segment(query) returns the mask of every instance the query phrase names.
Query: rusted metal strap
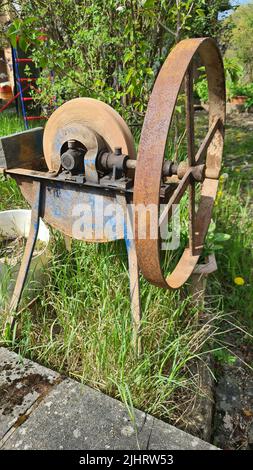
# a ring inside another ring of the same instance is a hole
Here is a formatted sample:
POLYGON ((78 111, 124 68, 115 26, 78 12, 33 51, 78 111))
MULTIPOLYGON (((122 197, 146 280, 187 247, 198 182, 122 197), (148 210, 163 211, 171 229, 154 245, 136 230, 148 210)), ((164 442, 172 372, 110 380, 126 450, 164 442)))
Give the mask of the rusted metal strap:
POLYGON ((10 315, 8 319, 8 323, 12 324, 14 319, 13 314, 17 310, 26 281, 34 250, 38 235, 40 218, 42 197, 42 183, 39 181, 34 181, 33 184, 34 197, 32 209, 31 214, 31 221, 30 230, 22 260, 16 283, 10 305, 10 315))

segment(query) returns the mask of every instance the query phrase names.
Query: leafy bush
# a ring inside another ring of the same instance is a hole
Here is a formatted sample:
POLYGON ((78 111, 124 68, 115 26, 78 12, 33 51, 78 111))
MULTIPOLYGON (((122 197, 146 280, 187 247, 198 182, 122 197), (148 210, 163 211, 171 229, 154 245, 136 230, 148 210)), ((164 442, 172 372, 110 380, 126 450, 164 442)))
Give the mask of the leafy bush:
MULTIPOLYGON (((240 95, 244 95, 245 89, 245 85, 242 85, 240 81, 241 81, 243 74, 243 69, 236 58, 227 58, 225 57, 223 61, 226 81, 226 86, 227 98, 240 95)), ((200 67, 199 70, 201 73, 195 85, 195 92, 200 99, 204 103, 208 103, 208 86, 204 67, 200 67)))
POLYGON ((197 95, 202 103, 207 103, 208 101, 208 85, 206 77, 206 75, 203 76, 199 78, 199 79, 195 85, 194 90, 195 88, 195 93, 197 93, 197 95))
POLYGON ((231 84, 230 92, 230 96, 232 97, 241 96, 247 96, 247 86, 243 84, 239 83, 233 83, 235 84, 231 84))
POLYGON ((243 75, 243 68, 241 64, 239 62, 237 58, 232 58, 224 57, 223 61, 224 65, 224 68, 227 82, 237 83, 242 77, 243 75))
POLYGON ((231 84, 229 92, 229 97, 230 99, 237 96, 243 96, 247 97, 247 99, 244 105, 244 109, 249 110, 253 105, 253 83, 244 84, 238 83, 236 84, 231 84))
POLYGON ((253 3, 248 0, 247 5, 241 5, 237 8, 233 14, 229 16, 228 21, 228 25, 231 29, 231 32, 229 44, 229 51, 230 55, 236 56, 242 65, 246 75, 251 82, 253 78, 252 45, 253 25, 253 3))
POLYGON ((245 104, 245 109, 248 110, 251 108, 253 108, 253 96, 249 98, 248 98, 245 104))
POLYGON ((212 220, 209 226, 208 232, 206 237, 205 244, 204 255, 206 256, 211 254, 219 250, 223 250, 224 247, 223 243, 231 238, 230 234, 225 233, 221 233, 216 231, 216 225, 214 221, 212 220))
POLYGON ((42 70, 41 76, 38 82, 41 91, 36 98, 45 106, 51 108, 73 97, 88 96, 103 100, 115 107, 130 122, 138 122, 142 120, 154 80, 171 47, 181 39, 185 37, 209 35, 216 36, 221 28, 221 23, 218 19, 218 11, 229 8, 229 1, 213 0, 179 0, 175 2, 171 0, 88 0, 53 0, 49 2, 42 0, 17 0, 13 2, 6 0, 13 9, 17 4, 16 11, 11 14, 16 16, 6 33, 14 46, 19 35, 19 46, 24 49, 29 48, 29 53, 42 70), (42 35, 45 40, 41 40, 42 35))

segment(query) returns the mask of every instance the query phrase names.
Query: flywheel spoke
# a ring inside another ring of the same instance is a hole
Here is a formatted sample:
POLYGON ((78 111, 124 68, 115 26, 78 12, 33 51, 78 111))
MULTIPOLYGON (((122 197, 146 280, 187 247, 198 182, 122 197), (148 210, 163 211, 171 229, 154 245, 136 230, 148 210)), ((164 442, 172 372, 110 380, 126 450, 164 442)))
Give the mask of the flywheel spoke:
POLYGON ((206 157, 206 153, 209 146, 217 130, 223 126, 222 122, 220 118, 218 118, 218 119, 214 121, 212 125, 210 127, 201 145, 196 154, 195 159, 196 165, 199 165, 205 163, 206 157))
POLYGON ((164 209, 159 219, 159 225, 160 227, 163 223, 166 217, 170 217, 171 215, 172 207, 173 205, 178 203, 182 197, 185 191, 189 184, 191 178, 192 168, 189 168, 180 182, 177 188, 173 193, 168 203, 164 209))

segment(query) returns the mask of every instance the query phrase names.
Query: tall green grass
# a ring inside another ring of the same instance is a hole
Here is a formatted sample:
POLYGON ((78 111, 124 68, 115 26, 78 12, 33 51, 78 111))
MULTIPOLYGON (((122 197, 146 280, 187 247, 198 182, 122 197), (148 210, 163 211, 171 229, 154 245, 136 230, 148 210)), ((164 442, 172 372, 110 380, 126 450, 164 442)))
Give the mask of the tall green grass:
MULTIPOLYGON (((220 293, 224 299, 224 308, 226 312, 230 312, 236 320, 238 320, 248 328, 250 333, 253 334, 253 224, 253 173, 252 168, 248 168, 238 157, 237 164, 232 170, 230 165, 224 169, 228 172, 229 178, 222 185, 220 190, 221 196, 215 211, 215 217, 218 230, 230 234, 230 239, 224 244, 224 248, 219 254, 217 258, 219 268, 212 285, 212 289, 213 293, 220 293), (237 277, 241 277, 244 281, 244 285, 237 286, 234 280, 237 277)), ((244 131, 245 147, 244 158, 247 156, 253 163, 253 142, 252 133, 244 131), (250 155, 246 150, 249 144, 251 140, 250 155)), ((234 132, 234 138, 236 141, 236 132, 234 132)), ((240 150, 240 146, 238 146, 238 154, 240 150)))
POLYGON ((18 132, 19 132, 25 129, 24 122, 21 117, 17 116, 15 112, 12 110, 8 110, 8 109, 0 113, 0 135, 3 136, 18 132))

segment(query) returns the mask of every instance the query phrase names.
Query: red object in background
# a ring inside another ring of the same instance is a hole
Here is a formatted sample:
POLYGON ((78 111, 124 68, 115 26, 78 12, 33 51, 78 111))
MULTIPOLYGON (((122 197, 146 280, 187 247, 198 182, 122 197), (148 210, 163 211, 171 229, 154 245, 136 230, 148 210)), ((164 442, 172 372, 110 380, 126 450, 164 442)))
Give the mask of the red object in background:
POLYGON ((231 98, 231 104, 238 105, 244 105, 247 99, 247 96, 241 95, 242 96, 237 95, 239 96, 235 96, 231 98))
MULTIPOLYGON (((19 91, 16 95, 12 96, 10 100, 1 108, 0 109, 0 113, 6 109, 12 102, 20 96, 20 92, 19 91)), ((21 91, 24 91, 29 88, 29 85, 28 85, 21 91)))
MULTIPOLYGON (((0 113, 3 111, 11 104, 20 96, 20 92, 18 92, 15 96, 11 95, 11 99, 4 105, 0 108, 0 113)), ((30 116, 25 118, 29 121, 40 119, 47 119, 47 117, 43 116, 30 116)), ((32 101, 33 99, 33 97, 22 97, 23 101, 32 101)), ((26 91, 29 88, 31 88, 31 85, 29 84, 24 88, 23 87, 22 92, 26 91)), ((5 88, 8 87, 7 85, 3 87, 0 86, 0 94, 1 92, 1 88, 5 88)), ((40 90, 36 90, 32 85, 32 88, 38 92, 40 90)), ((11 88, 10 86, 9 88, 11 88)))
POLYGON ((44 116, 27 116, 26 119, 28 121, 37 120, 44 119, 48 119, 44 116))
POLYGON ((34 61, 30 58, 18 58, 17 57, 16 62, 20 63, 24 63, 28 62, 30 63, 34 61))
POLYGON ((10 85, 1 85, 0 83, 0 91, 3 92, 8 93, 6 92, 12 91, 12 89, 10 85))
POLYGON ((1 85, 0 83, 0 99, 7 100, 11 99, 13 96, 13 94, 12 89, 10 85, 1 85))
POLYGON ((32 78, 28 77, 30 78, 18 78, 17 81, 24 82, 35 81, 38 79, 36 78, 32 78))

